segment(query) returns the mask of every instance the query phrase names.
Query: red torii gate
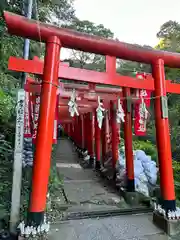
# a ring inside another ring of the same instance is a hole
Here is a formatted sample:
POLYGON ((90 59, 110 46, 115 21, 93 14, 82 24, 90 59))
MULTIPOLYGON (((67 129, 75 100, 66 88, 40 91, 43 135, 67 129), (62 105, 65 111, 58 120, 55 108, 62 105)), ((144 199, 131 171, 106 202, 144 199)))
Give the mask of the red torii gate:
MULTIPOLYGON (((110 102, 111 104, 111 118, 115 120, 115 112, 113 106, 118 98, 121 97, 122 89, 118 88, 96 87, 93 83, 88 86, 84 86, 81 84, 63 83, 59 83, 61 84, 60 89, 69 90, 77 89, 78 98, 77 99, 78 107, 80 107, 80 113, 87 113, 86 119, 75 118, 74 124, 77 124, 76 129, 83 129, 83 121, 90 120, 90 112, 94 112, 98 105, 97 100, 97 96, 100 96, 103 101, 103 104, 106 109, 110 109, 110 102), (88 94, 92 94, 95 96, 88 96, 88 94), (81 126, 78 127, 79 122, 81 126)), ((60 97, 59 106, 61 110, 59 114, 59 118, 61 119, 61 123, 66 122, 71 122, 70 120, 68 121, 69 117, 70 117, 67 106, 71 93, 70 91, 65 91, 61 90, 60 97)), ((117 125, 116 121, 111 121, 112 135, 112 140, 113 158, 112 164, 115 173, 115 164, 118 158, 118 142, 117 125)), ((96 142, 95 146, 96 164, 96 168, 98 171, 101 167, 100 160, 101 145, 100 144, 101 132, 98 126, 97 120, 95 114, 95 136, 96 142)), ((86 137, 88 138, 87 143, 88 141, 87 147, 91 157, 91 161, 93 161, 94 154, 93 147, 93 123, 90 121, 88 122, 90 130, 86 137)), ((41 84, 28 77, 27 82, 25 85, 25 90, 31 92, 40 93, 41 89, 41 84)), ((106 65, 108 69, 109 64, 115 68, 115 61, 111 58, 107 58, 106 65)), ((77 134, 81 138, 78 138, 77 143, 80 147, 82 147, 80 143, 82 143, 82 135, 85 135, 81 132, 77 134)), ((102 133, 102 139, 105 146, 106 146, 106 133, 104 136, 102 133)), ((103 146, 103 151, 104 157, 107 150, 103 146)), ((73 136, 75 141, 75 133, 73 136)), ((105 133, 106 131, 104 126, 105 133)))
MULTIPOLYGON (((132 132, 131 113, 128 112, 125 105, 126 117, 125 115, 126 122, 124 127, 125 135, 125 144, 127 164, 127 173, 129 181, 128 182, 128 186, 127 191, 134 191, 134 178, 132 152, 132 132)), ((109 73, 114 74, 116 67, 116 58, 108 56, 106 56, 106 73, 101 73, 93 71, 89 71, 84 69, 73 68, 65 65, 70 71, 66 75, 66 79, 70 79, 73 77, 74 80, 79 80, 83 76, 88 82, 91 77, 91 74, 96 75, 96 73, 103 82, 104 80, 102 76, 109 73), (76 70, 76 75, 77 79, 70 72, 76 70)), ((27 61, 19 58, 10 57, 9 62, 9 69, 19 71, 29 71, 33 73, 32 69, 30 70, 25 63, 27 61)), ((136 88, 144 83, 148 86, 148 82, 152 90, 153 84, 153 79, 150 74, 146 75, 146 78, 142 80, 136 78, 121 76, 117 74, 117 76, 120 82, 125 82, 126 85, 126 79, 130 79, 133 83, 136 88)), ((112 126, 112 130, 113 134, 112 138, 113 160, 114 166, 115 168, 115 163, 118 157, 116 134, 117 129, 115 122, 112 126)), ((78 91, 86 91, 90 90, 94 88, 92 83, 88 86, 84 86, 80 84, 64 83, 64 88, 68 90, 69 89, 78 89, 78 91)), ((43 65, 37 65, 37 61, 43 63, 36 56, 33 60, 28 60, 30 65, 38 75, 42 74, 43 65)), ((180 92, 180 85, 172 83, 170 80, 166 80, 166 84, 169 92, 178 93, 180 92)), ((25 89, 28 91, 35 91, 40 92, 41 85, 29 84, 25 84, 25 89)), ((115 100, 119 94, 115 94, 121 91, 117 88, 108 89, 103 87, 97 89, 99 90, 97 91, 109 93, 110 92, 114 92, 115 100)), ((124 96, 131 95, 129 89, 125 89, 127 90, 123 90, 124 96)), ((93 155, 93 147, 90 143, 89 150, 91 155, 93 155)), ((89 142, 93 142, 91 138, 92 138, 92 134, 87 135, 89 139, 90 137, 89 142)), ((61 114, 61 119, 68 115, 67 111, 65 116, 61 114)), ((65 96, 62 92, 60 97, 65 98, 65 96)), ((104 143, 106 146, 106 140, 104 135, 104 143)), ((66 95, 70 97, 70 93, 66 95)), ((97 149, 96 153, 100 152, 97 149)), ((106 149, 102 152, 105 153, 106 149)))
MULTIPOLYGON (((123 59, 141 62, 151 64, 154 81, 154 86, 149 83, 135 82, 127 76, 127 82, 120 82, 118 75, 114 72, 108 74, 104 73, 104 83, 125 87, 125 95, 127 95, 127 87, 155 90, 155 99, 156 131, 160 171, 161 177, 160 182, 163 201, 163 208, 167 211, 176 209, 173 173, 172 164, 171 148, 169 130, 169 124, 167 111, 167 101, 166 94, 169 87, 165 80, 164 68, 164 64, 170 67, 180 67, 180 54, 152 50, 112 40, 108 40, 88 35, 65 29, 60 28, 30 20, 18 15, 7 12, 3 12, 9 33, 19 36, 39 41, 46 42, 46 52, 43 72, 43 76, 41 96, 41 102, 39 124, 39 133, 37 137, 37 146, 35 156, 35 162, 34 166, 30 209, 31 217, 37 224, 42 222, 43 213, 45 208, 46 202, 47 185, 48 181, 50 165, 50 159, 52 140, 53 129, 54 111, 56 104, 56 87, 58 84, 58 71, 63 72, 63 68, 59 67, 60 49, 63 47, 90 52, 98 54, 113 56, 123 59), (41 39, 39 39, 39 32, 41 35, 41 39), (46 165, 44 163, 46 158, 46 165)), ((97 79, 97 74, 89 78, 89 82, 97 82, 102 83, 102 79, 97 79)), ((31 64, 27 60, 27 65, 31 64)), ((82 78, 81 81, 87 81, 82 78)))
MULTIPOLYGON (((88 85, 77 84, 67 83, 63 83, 63 88, 67 90, 71 89, 77 89, 80 95, 85 99, 89 100, 88 102, 84 102, 85 105, 91 104, 91 110, 88 111, 84 109, 85 112, 91 112, 93 108, 97 107, 97 102, 93 104, 92 100, 97 100, 97 95, 101 97, 106 108, 110 108, 110 99, 111 101, 111 109, 110 114, 112 119, 115 119, 111 121, 112 135, 112 150, 113 154, 112 159, 112 164, 115 173, 115 164, 118 158, 118 143, 117 124, 116 124, 114 107, 116 108, 117 103, 115 100, 120 97, 122 90, 121 88, 116 88, 111 86, 111 88, 105 87, 96 86, 95 84, 91 83, 88 85), (94 97, 87 95, 91 93, 95 93, 94 97), (109 96, 107 99, 107 95, 109 96)), ((101 152, 100 140, 101 131, 98 127, 97 120, 95 117, 95 135, 96 143, 95 147, 96 157, 96 169, 101 169, 100 162, 100 150, 101 152)), ((87 135, 86 133, 87 139, 88 137, 87 143, 88 141, 87 147, 91 157, 91 161, 93 162, 94 153, 93 148, 93 126, 90 121, 88 121, 89 118, 92 118, 91 113, 86 115, 86 119, 90 125, 89 128, 91 129, 87 135)), ((25 86, 25 90, 32 92, 40 93, 41 89, 41 85, 39 83, 35 83, 32 79, 28 78, 28 82, 25 86)), ((111 57, 107 56, 106 59, 106 72, 109 73, 116 70, 116 58, 111 57)), ((18 65, 19 61, 19 58, 10 57, 9 62, 9 69, 13 71, 15 67, 18 71, 24 70, 24 66, 18 65), (17 66, 21 68, 17 69, 17 66)), ((134 184, 134 175, 130 172, 133 172, 132 158, 129 153, 132 151, 128 151, 129 157, 128 164, 128 169, 132 169, 132 171, 128 171, 132 183, 130 184, 129 191, 135 191, 134 184)), ((102 151, 105 157, 107 149, 106 144, 107 146, 106 139, 106 130, 104 125, 105 134, 102 134, 102 140, 105 147, 102 147, 102 151)), ((41 69, 36 64, 40 62, 42 63, 44 62, 37 57, 34 57, 34 61, 36 68, 36 74, 38 71, 38 75, 41 75, 41 69)), ((66 99, 70 96, 70 92, 61 92, 61 101, 66 99)), ((66 107, 66 112, 61 112, 60 117, 61 115, 61 120, 65 118, 67 123, 68 113, 66 107)), ((91 71, 87 71, 86 75, 90 77, 92 72, 95 74, 99 72, 91 71)), ((79 70, 77 78, 81 78, 82 75, 81 70, 83 69, 77 69, 79 70)), ((69 68, 69 66, 65 63, 60 62, 60 66, 65 66, 69 68)), ((72 75, 68 73, 65 79, 71 79, 72 75)), ((129 136, 127 142, 132 145, 132 140, 131 142, 129 136)), ((147 76, 147 80, 148 79, 152 81, 152 76, 147 76)), ((80 101, 83 107, 83 100, 80 101)), ((77 125, 78 120, 74 122, 77 125)), ((79 120, 81 123, 81 118, 79 120)), ((130 130, 131 132, 131 125, 130 130)))

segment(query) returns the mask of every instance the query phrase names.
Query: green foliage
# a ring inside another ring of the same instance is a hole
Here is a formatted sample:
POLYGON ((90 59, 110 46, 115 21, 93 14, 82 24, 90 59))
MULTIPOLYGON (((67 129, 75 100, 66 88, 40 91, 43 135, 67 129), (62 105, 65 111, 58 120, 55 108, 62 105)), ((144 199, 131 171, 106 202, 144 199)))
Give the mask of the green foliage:
POLYGON ((161 38, 160 44, 157 45, 156 48, 161 48, 162 50, 173 51, 177 51, 179 49, 180 45, 180 24, 178 22, 170 20, 171 21, 168 21, 161 26, 160 30, 157 34, 157 36, 160 40, 161 38))
POLYGON ((175 182, 176 196, 177 200, 179 200, 180 202, 180 163, 175 161, 173 161, 173 165, 174 175, 175 182))
POLYGON ((177 181, 178 179, 179 186, 180 184, 180 166, 179 162, 175 161, 173 161, 173 162, 174 176, 177 181))
POLYGON ((55 193, 59 192, 63 183, 63 178, 60 178, 56 165, 56 153, 57 145, 54 145, 53 148, 52 155, 51 168, 51 172, 49 182, 49 192, 51 196, 55 193))
POLYGON ((74 0, 39 0, 37 4, 37 5, 34 6, 34 12, 35 14, 35 11, 38 16, 40 21, 44 22, 48 22, 52 24, 54 24, 60 26, 63 24, 69 24, 74 19, 75 15, 75 11, 73 6, 74 0))
MULTIPOLYGON (((157 161, 157 153, 156 146, 149 141, 133 140, 133 150, 142 150, 148 155, 152 157, 152 160, 157 161)), ((122 137, 121 139, 119 148, 124 147, 124 140, 122 137)))
MULTIPOLYGON (((22 182, 21 202, 21 206, 20 213, 22 220, 26 219, 28 210, 28 206, 31 189, 31 183, 30 179, 32 178, 32 167, 25 167, 27 168, 23 169, 22 182)), ((55 199, 57 196, 59 197, 63 182, 63 179, 59 177, 56 167, 55 162, 55 156, 56 146, 55 146, 52 151, 52 158, 50 174, 49 180, 49 184, 48 191, 51 199, 55 199)), ((51 208, 52 207, 47 205, 47 211, 50 211, 51 208)))
MULTIPOLYGON (((172 153, 173 157, 176 161, 180 161, 180 146, 179 142, 180 136, 180 124, 179 120, 180 114, 180 105, 179 103, 180 99, 180 95, 170 94, 168 96, 169 116, 171 135, 172 153)), ((163 50, 172 51, 176 52, 180 52, 180 25, 178 22, 172 21, 168 21, 161 26, 160 30, 156 36, 160 39, 160 43, 155 47, 163 50)), ((166 67, 165 71, 166 77, 166 79, 170 79, 173 82, 179 83, 180 81, 180 71, 179 69, 175 69, 169 68, 166 67)))
POLYGON ((0 118, 2 122, 3 123, 7 123, 10 118, 12 114, 12 112, 14 109, 14 102, 12 97, 4 92, 0 87, 0 118))
MULTIPOLYGON (((13 150, 15 130, 16 96, 17 90, 20 86, 21 74, 16 72, 12 72, 8 70, 8 60, 10 56, 22 57, 23 53, 23 47, 24 39, 14 36, 9 35, 6 30, 5 23, 3 19, 3 11, 7 10, 18 14, 22 14, 23 4, 24 1, 20 0, 0 0, 0 134, 1 132, 0 139, 0 209, 9 214, 10 209, 11 191, 12 184, 13 156, 13 150)), ((47 22, 52 22, 51 16, 54 16, 55 22, 56 25, 68 23, 74 18, 73 0, 58 0, 56 5, 52 0, 41 0, 37 1, 38 6, 33 5, 33 18, 47 22)), ((23 170, 22 183, 23 183, 21 201, 21 213, 24 214, 24 209, 27 209, 31 182, 31 168, 27 168, 23 170)), ((41 57, 44 53, 44 45, 34 41, 31 41, 30 46, 30 58, 37 56, 41 57)), ((51 189, 58 188, 59 184, 53 168, 51 174, 50 187, 51 189)))
POLYGON ((157 161, 157 153, 156 146, 154 145, 149 141, 142 141, 136 140, 134 141, 133 142, 133 149, 135 150, 139 149, 144 151, 147 155, 151 156, 152 160, 157 161))
MULTIPOLYGON (((67 60, 69 61, 71 66, 76 67, 85 68, 90 70, 103 71, 105 70, 105 58, 104 56, 88 53, 83 52, 79 51, 74 51, 73 49, 71 58, 67 60)), ((111 30, 105 27, 101 24, 97 25, 94 23, 86 20, 82 21, 77 18, 74 18, 71 24, 69 24, 65 26, 64 25, 62 26, 71 29, 76 30, 82 33, 86 33, 91 35, 98 36, 111 39, 115 36, 114 35, 111 30)))
POLYGON ((22 181, 21 196, 21 200, 20 213, 20 217, 21 219, 19 220, 23 220, 26 219, 29 205, 28 205, 29 203, 31 188, 32 169, 32 167, 27 167, 23 169, 22 174, 22 181))
POLYGON ((151 71, 151 69, 150 65, 146 64, 142 64, 137 62, 127 61, 123 61, 125 60, 118 62, 117 71, 119 73, 122 75, 130 76, 135 77, 137 71, 138 72, 143 72, 150 73, 151 71))
POLYGON ((94 23, 87 20, 79 20, 76 16, 71 23, 72 24, 67 25, 63 25, 63 27, 75 30, 79 32, 85 33, 90 35, 99 36, 105 38, 113 38, 114 36, 114 35, 111 30, 106 28, 101 24, 97 25, 94 23))
POLYGON ((4 213, 5 214, 9 213, 11 196, 12 175, 12 170, 13 154, 13 150, 10 143, 5 140, 5 137, 2 135, 0 135, 0 212, 4 213))

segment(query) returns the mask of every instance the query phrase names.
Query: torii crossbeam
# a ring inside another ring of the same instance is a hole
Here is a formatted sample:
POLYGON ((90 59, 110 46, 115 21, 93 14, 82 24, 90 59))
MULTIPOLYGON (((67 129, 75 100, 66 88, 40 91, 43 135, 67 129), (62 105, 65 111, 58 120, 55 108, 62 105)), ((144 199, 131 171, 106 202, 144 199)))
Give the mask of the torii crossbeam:
MULTIPOLYGON (((60 63, 59 68, 59 72, 58 77, 61 79, 67 79, 77 81, 82 81, 91 83, 113 85, 121 87, 127 87, 139 89, 154 90, 154 81, 152 77, 147 79, 141 80, 128 76, 122 76, 116 73, 114 68, 111 73, 107 72, 100 72, 89 70, 70 67, 60 63)), ((43 66, 44 68, 43 62, 35 60, 26 60, 19 58, 14 57, 10 57, 9 60, 8 65, 8 69, 10 70, 22 72, 26 72, 41 75, 43 74, 43 66)), ((166 86, 167 92, 179 94, 180 92, 180 84, 173 83, 172 84, 170 80, 166 80, 166 86)))

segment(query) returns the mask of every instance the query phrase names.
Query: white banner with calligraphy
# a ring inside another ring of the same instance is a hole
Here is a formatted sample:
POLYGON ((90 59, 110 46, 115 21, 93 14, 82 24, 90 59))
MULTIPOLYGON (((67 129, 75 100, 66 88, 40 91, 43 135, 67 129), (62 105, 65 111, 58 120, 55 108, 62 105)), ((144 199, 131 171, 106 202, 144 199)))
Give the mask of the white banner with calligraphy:
POLYGON ((135 115, 134 128, 134 132, 136 136, 145 136, 146 134, 147 116, 148 113, 146 107, 148 108, 150 105, 150 103, 151 91, 147 90, 137 90, 136 98, 137 96, 139 99, 139 100, 135 105, 135 115))
MULTIPOLYGON (((33 130, 32 139, 34 144, 36 143, 36 139, 38 126, 39 117, 40 101, 40 96, 34 96, 36 97, 32 98, 31 103, 32 101, 32 105, 34 105, 33 110, 33 119, 32 117, 33 121, 33 130)), ((58 122, 57 124, 58 120, 58 106, 59 100, 58 102, 59 96, 57 96, 57 103, 55 113, 54 125, 53 132, 53 144, 57 144, 57 128, 58 122)))
POLYGON ((24 131, 24 118, 25 100, 25 91, 22 89, 21 88, 18 92, 17 108, 16 111, 16 125, 15 142, 15 153, 17 153, 17 152, 22 154, 23 149, 24 131))
POLYGON ((55 115, 54 124, 53 139, 53 144, 57 144, 57 134, 58 120, 58 116, 59 106, 58 108, 59 104, 59 91, 57 91, 57 97, 56 104, 55 115))
POLYGON ((38 124, 39 115, 40 103, 40 96, 35 96, 34 102, 33 115, 33 131, 32 138, 34 145, 36 141, 37 132, 38 124))
POLYGON ((30 95, 27 91, 25 94, 25 109, 24 124, 24 138, 31 138, 32 136, 31 130, 31 126, 30 121, 31 115, 30 110, 31 112, 30 105, 30 95))

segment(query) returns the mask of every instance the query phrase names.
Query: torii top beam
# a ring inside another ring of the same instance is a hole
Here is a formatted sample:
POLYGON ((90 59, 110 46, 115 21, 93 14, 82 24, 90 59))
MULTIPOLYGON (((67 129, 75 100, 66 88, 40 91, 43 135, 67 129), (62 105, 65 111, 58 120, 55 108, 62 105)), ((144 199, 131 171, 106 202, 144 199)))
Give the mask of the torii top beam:
POLYGON ((62 46, 66 48, 74 49, 103 55, 107 55, 117 57, 122 59, 140 62, 151 64, 156 60, 160 58, 164 60, 164 64, 170 67, 176 68, 180 68, 180 54, 163 51, 154 50, 143 47, 141 47, 119 41, 111 40, 89 35, 66 29, 56 27, 48 24, 40 23, 34 20, 30 20, 22 16, 14 14, 10 12, 4 11, 4 17, 7 25, 8 31, 11 34, 35 40, 40 41, 46 42, 49 37, 54 35, 59 37, 61 41, 62 46))

